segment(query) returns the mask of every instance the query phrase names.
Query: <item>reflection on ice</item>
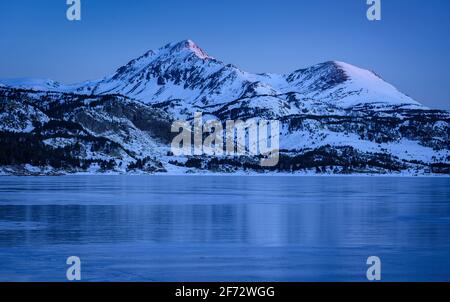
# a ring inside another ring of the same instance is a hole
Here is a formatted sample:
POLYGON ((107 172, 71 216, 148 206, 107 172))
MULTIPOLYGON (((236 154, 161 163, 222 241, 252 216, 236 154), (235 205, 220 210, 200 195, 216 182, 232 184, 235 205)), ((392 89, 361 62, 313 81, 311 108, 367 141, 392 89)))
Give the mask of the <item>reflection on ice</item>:
POLYGON ((80 177, 0 178, 0 280, 51 280, 64 281, 65 258, 74 254, 82 256, 86 280, 150 281, 187 280, 196 281, 237 280, 278 281, 365 280, 365 261, 369 255, 378 255, 383 258, 384 280, 450 280, 450 178, 304 177, 253 177, 101 176, 78 176, 80 177))

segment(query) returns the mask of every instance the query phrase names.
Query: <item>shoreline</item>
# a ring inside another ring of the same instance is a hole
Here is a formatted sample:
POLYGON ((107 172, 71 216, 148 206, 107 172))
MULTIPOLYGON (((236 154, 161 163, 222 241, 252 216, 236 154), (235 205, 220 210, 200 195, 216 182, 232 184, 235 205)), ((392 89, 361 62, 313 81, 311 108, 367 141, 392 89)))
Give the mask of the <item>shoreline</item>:
POLYGON ((69 177, 96 176, 115 177, 120 176, 143 177, 183 177, 181 176, 188 177, 322 177, 326 178, 331 177, 364 177, 387 178, 450 178, 450 175, 446 174, 404 174, 400 173, 382 174, 369 174, 365 173, 345 174, 319 174, 313 173, 309 174, 301 173, 215 173, 211 172, 207 173, 92 173, 86 172, 88 173, 79 172, 81 173, 72 173, 57 175, 35 174, 37 175, 24 175, 0 173, 0 177, 69 177))

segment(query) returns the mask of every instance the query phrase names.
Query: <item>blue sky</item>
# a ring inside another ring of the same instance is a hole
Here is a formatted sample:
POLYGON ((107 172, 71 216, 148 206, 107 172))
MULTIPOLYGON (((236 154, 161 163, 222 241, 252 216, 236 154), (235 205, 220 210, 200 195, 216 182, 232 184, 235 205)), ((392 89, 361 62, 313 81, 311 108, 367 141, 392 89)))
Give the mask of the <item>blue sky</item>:
POLYGON ((428 106, 436 108, 450 109, 450 0, 382 0, 382 21, 373 23, 366 19, 366 0, 174 0, 82 0, 82 22, 70 22, 66 20, 66 0, 1 0, 0 5, 0 78, 32 77, 49 78, 68 83, 103 77, 125 63, 150 49, 155 49, 168 43, 190 38, 211 55, 228 63, 232 63, 247 71, 285 73, 324 61, 339 60, 373 70, 404 92, 428 106))

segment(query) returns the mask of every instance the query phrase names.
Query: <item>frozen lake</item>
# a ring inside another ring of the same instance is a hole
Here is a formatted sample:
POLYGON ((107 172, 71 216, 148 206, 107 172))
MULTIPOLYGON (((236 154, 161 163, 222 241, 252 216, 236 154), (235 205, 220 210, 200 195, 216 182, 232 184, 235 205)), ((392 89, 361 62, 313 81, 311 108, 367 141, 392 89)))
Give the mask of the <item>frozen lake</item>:
POLYGON ((66 281, 67 257, 78 255, 81 259, 83 281, 365 281, 368 256, 379 256, 382 262, 382 277, 384 281, 450 281, 450 178, 343 177, 147 176, 67 176, 63 177, 0 177, 0 281, 66 281))

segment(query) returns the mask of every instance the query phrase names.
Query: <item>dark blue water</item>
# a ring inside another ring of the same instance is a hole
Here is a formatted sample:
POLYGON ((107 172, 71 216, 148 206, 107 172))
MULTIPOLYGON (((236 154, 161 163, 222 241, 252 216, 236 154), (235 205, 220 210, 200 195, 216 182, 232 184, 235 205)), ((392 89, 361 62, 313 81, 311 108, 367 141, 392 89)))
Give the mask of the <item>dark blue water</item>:
POLYGON ((382 262, 382 280, 387 281, 450 281, 450 178, 326 177, 287 177, 125 176, 72 176, 68 177, 0 177, 0 281, 66 281, 67 256, 80 256, 82 264, 82 280, 90 281, 366 281, 366 261, 369 256, 379 256, 382 262))

